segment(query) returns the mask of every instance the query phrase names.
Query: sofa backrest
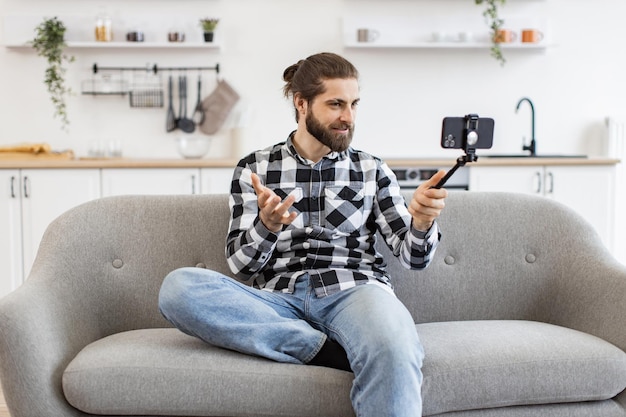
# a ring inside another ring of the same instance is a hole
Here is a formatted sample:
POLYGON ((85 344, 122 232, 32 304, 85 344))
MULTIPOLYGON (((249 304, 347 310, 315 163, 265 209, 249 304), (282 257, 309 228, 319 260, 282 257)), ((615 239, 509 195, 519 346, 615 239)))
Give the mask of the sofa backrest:
POLYGON ((190 266, 204 267, 230 274, 225 258, 224 243, 229 221, 228 195, 164 196, 136 196, 132 195, 101 198, 73 208, 56 219, 46 230, 29 277, 24 285, 37 285, 38 280, 65 280, 65 285, 46 285, 55 291, 57 297, 66 297, 74 302, 87 305, 77 311, 90 311, 99 317, 102 329, 98 337, 131 329, 159 327, 171 327, 158 310, 158 295, 162 281, 169 272, 179 267, 190 266))
MULTIPOLYGON (((546 199, 513 194, 452 192, 439 222, 443 231, 441 244, 431 265, 423 271, 409 271, 402 268, 385 247, 379 248, 385 253, 396 291, 418 322, 479 319, 527 319, 548 321, 550 304, 558 288, 554 283, 585 263, 579 256, 605 256, 602 247, 592 245, 600 239, 587 224, 565 207, 546 199)), ((229 218, 228 195, 201 195, 197 196, 126 196, 103 198, 72 209, 53 222, 45 234, 27 285, 37 285, 38 279, 59 281, 55 291, 66 291, 69 302, 92 303, 102 321, 103 333, 112 333, 136 328, 169 326, 157 310, 158 292, 163 279, 170 270, 185 266, 202 266, 231 275, 225 259, 224 244, 229 218)))
POLYGON ((570 278, 585 270, 592 270, 598 260, 612 257, 601 242, 600 237, 588 223, 566 206, 544 197, 510 193, 464 192, 459 191, 450 193, 439 221, 442 232, 441 243, 430 266, 423 271, 406 271, 395 258, 388 256, 390 272, 399 297, 407 306, 417 322, 468 320, 511 319, 550 322, 554 304, 570 278))

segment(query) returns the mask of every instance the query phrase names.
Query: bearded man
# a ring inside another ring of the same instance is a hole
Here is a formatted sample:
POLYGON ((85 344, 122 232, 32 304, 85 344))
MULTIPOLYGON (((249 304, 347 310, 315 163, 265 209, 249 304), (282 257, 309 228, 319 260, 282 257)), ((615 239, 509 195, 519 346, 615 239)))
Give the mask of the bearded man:
POLYGON ((382 257, 374 248, 378 233, 406 268, 423 269, 430 263, 441 236, 436 220, 444 206, 447 190, 432 188, 446 174, 442 170, 415 190, 408 204, 404 200, 394 174, 381 159, 351 147, 359 98, 358 72, 350 62, 335 53, 319 53, 289 66, 283 73, 285 96, 293 101, 297 128, 283 142, 248 155, 237 164, 232 181, 230 200, 231 216, 225 250, 228 263, 237 280, 207 269, 183 268, 170 272, 161 289, 159 303, 162 314, 181 330, 216 346, 287 363, 327 366, 355 373, 351 399, 357 417, 420 417, 422 412, 421 394, 423 350, 411 315, 394 294, 382 257))

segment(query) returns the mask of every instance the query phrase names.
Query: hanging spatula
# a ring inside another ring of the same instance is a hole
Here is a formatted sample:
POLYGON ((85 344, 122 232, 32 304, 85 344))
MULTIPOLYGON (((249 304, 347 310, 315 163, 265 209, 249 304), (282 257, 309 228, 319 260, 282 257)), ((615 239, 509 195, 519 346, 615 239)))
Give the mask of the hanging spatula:
POLYGON ((180 92, 179 92, 181 103, 181 112, 180 117, 177 122, 177 127, 181 130, 187 133, 192 133, 195 129, 195 124, 191 118, 187 118, 187 80, 186 75, 181 77, 180 84, 180 92))

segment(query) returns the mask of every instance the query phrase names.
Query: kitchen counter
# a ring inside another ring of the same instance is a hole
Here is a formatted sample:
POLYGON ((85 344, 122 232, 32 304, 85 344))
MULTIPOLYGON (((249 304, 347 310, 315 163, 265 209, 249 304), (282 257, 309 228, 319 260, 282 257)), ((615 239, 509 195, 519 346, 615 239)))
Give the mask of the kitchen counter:
MULTIPOLYGON (((556 157, 552 158, 544 157, 512 157, 508 158, 502 157, 492 158, 485 156, 479 156, 477 161, 465 165, 470 167, 474 165, 485 166, 525 166, 548 165, 576 166, 591 165, 614 165, 620 162, 620 159, 610 158, 572 158, 556 157)), ((415 166, 424 167, 439 167, 454 166, 456 162, 456 158, 452 159, 436 158, 429 158, 419 159, 384 159, 390 167, 411 167, 415 166)))
MULTIPOLYGON (((80 158, 78 159, 23 159, 0 160, 0 169, 17 169, 26 168, 30 169, 69 168, 234 168, 238 161, 230 159, 219 160, 213 159, 184 159, 180 158, 164 159, 118 158, 108 158, 98 159, 80 158)), ((467 164, 467 166, 477 165, 484 166, 522 166, 545 165, 577 166, 598 165, 614 165, 620 162, 620 159, 608 158, 568 158, 558 157, 554 158, 544 157, 537 158, 525 157, 517 157, 507 158, 503 157, 493 158, 482 156, 475 162, 467 164)), ((456 158, 427 158, 395 159, 384 159, 390 167, 452 167, 456 162, 456 158)))
POLYGON ((21 160, 17 159, 5 160, 0 160, 0 169, 5 168, 22 169, 20 168, 37 169, 62 168, 64 169, 73 168, 182 168, 234 168, 238 161, 227 159, 222 160, 210 159, 184 159, 180 158, 164 159, 120 158, 94 158, 62 159, 43 159, 27 159, 21 160))

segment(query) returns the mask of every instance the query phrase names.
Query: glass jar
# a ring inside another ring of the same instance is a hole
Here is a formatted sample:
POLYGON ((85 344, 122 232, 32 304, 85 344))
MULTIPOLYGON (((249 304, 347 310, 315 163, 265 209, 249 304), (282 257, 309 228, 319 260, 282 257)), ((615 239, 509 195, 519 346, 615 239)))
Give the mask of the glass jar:
POLYGON ((105 15, 97 16, 96 22, 95 33, 95 37, 96 41, 101 42, 109 42, 113 40, 112 29, 112 22, 110 17, 105 15))

